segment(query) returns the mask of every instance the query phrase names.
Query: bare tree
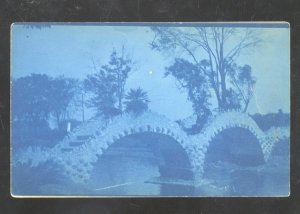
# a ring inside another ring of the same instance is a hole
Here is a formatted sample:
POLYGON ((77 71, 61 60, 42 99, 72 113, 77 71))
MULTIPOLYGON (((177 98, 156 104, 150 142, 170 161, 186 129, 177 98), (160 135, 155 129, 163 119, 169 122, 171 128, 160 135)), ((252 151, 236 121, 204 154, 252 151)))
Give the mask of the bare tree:
MULTIPOLYGON (((253 29, 245 28, 240 29, 227 27, 195 27, 191 28, 181 27, 151 27, 155 34, 155 36, 151 44, 153 49, 167 53, 172 54, 176 51, 184 54, 190 58, 191 62, 197 66, 199 72, 205 76, 215 94, 218 104, 218 109, 223 110, 228 108, 228 95, 230 91, 228 86, 232 81, 233 76, 229 74, 236 60, 243 51, 251 49, 261 43, 261 39, 256 36, 258 34, 253 29)), ((236 90, 237 94, 246 99, 242 99, 244 103, 245 109, 247 109, 250 99, 250 92, 247 100, 240 90, 236 90)), ((233 86, 236 87, 237 83, 233 86)), ((244 82, 239 82, 240 84, 244 82)))

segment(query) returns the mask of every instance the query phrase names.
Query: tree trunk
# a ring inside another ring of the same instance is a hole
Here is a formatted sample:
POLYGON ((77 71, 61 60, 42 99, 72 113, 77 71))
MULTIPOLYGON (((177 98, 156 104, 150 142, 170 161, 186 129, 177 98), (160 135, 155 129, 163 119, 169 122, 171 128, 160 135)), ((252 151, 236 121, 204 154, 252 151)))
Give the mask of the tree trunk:
POLYGON ((219 106, 219 110, 225 110, 226 108, 226 84, 225 73, 222 71, 220 71, 221 83, 221 105, 219 106))
POLYGON ((216 95, 218 108, 219 110, 223 109, 222 100, 222 98, 219 91, 216 90, 218 89, 214 89, 216 95))
POLYGON ((243 112, 245 113, 247 110, 250 100, 249 98, 245 103, 245 106, 243 112))
POLYGON ((122 112, 122 99, 120 94, 118 99, 119 99, 118 109, 119 107, 120 112, 122 112))

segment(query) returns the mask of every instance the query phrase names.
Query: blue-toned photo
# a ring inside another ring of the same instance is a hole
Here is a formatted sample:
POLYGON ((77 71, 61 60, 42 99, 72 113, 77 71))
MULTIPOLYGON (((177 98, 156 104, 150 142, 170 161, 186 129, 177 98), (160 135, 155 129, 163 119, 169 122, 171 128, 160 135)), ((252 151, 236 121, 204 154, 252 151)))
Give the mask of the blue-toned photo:
POLYGON ((204 197, 227 196, 288 196, 290 191, 290 31, 288 23, 222 23, 206 24, 202 23, 170 24, 113 24, 15 23, 11 28, 11 193, 15 197, 37 196, 191 196, 204 197))

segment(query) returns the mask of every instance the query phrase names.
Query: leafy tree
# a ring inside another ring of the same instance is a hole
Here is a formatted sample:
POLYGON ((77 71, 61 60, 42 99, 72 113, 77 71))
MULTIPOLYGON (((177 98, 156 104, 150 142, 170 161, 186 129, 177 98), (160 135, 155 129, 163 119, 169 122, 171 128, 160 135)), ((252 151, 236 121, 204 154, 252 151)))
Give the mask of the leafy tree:
POLYGON ((51 113, 49 100, 47 98, 49 94, 49 86, 51 81, 50 77, 46 75, 36 74, 32 74, 29 76, 27 76, 12 80, 12 124, 13 130, 14 146, 28 145, 30 143, 37 140, 37 136, 44 134, 50 131, 48 123, 48 120, 51 113))
MULTIPOLYGON (((242 68, 248 70, 245 74, 242 79, 234 79, 235 75, 231 75, 237 58, 243 51, 248 50, 258 45, 262 41, 256 35, 254 30, 247 28, 241 29, 226 27, 194 27, 188 28, 160 27, 152 27, 155 37, 151 44, 153 49, 173 55, 176 52, 180 52, 182 57, 190 61, 188 65, 186 61, 182 61, 185 66, 190 67, 193 65, 193 69, 185 71, 192 74, 186 74, 186 78, 179 78, 174 69, 170 73, 180 81, 182 86, 186 84, 189 91, 189 97, 192 102, 199 102, 199 100, 193 100, 193 93, 199 94, 199 86, 194 85, 188 86, 192 77, 198 78, 200 77, 204 79, 198 83, 207 86, 207 91, 212 90, 217 101, 219 110, 224 110, 232 108, 236 108, 243 104, 246 112, 251 96, 252 84, 254 81, 252 75, 246 75, 249 70, 247 66, 242 68), (248 92, 242 94, 242 87, 248 92)), ((178 58, 174 64, 175 68, 178 63, 178 58)), ((206 94, 202 94, 205 101, 206 94)))
POLYGON ((251 66, 247 65, 242 66, 238 66, 235 64, 233 64, 231 70, 229 73, 231 81, 231 82, 238 93, 237 93, 236 97, 237 97, 244 102, 244 107, 243 111, 246 112, 247 109, 250 101, 253 95, 253 90, 256 83, 255 76, 254 78, 252 74, 252 70, 251 66))
POLYGON ((120 113, 124 110, 122 104, 125 92, 125 86, 128 74, 133 68, 134 63, 129 56, 125 54, 125 49, 123 45, 122 50, 120 56, 115 49, 113 50, 110 56, 110 60, 108 64, 103 66, 95 73, 91 75, 88 75, 85 81, 85 86, 87 90, 93 92, 94 96, 89 100, 89 105, 97 109, 98 113, 102 114, 105 116, 110 117, 120 113))
POLYGON ((209 110, 209 104, 208 99, 211 95, 207 89, 208 85, 207 83, 206 76, 199 72, 198 71, 198 67, 192 63, 184 59, 176 58, 174 64, 166 68, 165 76, 172 75, 178 80, 180 88, 185 88, 188 92, 188 99, 193 103, 193 107, 194 111, 199 118, 204 114, 206 114, 209 110))
POLYGON ((110 61, 108 66, 105 66, 106 69, 114 75, 115 79, 116 89, 117 89, 116 93, 118 104, 118 108, 121 112, 123 110, 122 107, 122 100, 124 96, 125 86, 126 81, 128 77, 128 73, 132 70, 133 63, 129 56, 125 56, 125 55, 124 45, 120 56, 118 56, 117 52, 114 50, 111 55, 111 61, 110 61))
POLYGON ((49 91, 51 92, 48 97, 50 105, 50 110, 56 121, 57 125, 58 126, 59 126, 61 122, 67 119, 68 115, 68 108, 77 91, 77 87, 78 81, 74 79, 68 78, 61 76, 51 80, 49 91))
POLYGON ((140 88, 136 88, 138 89, 131 89, 125 97, 125 99, 124 103, 126 106, 126 110, 127 112, 131 112, 137 115, 142 113, 148 109, 148 103, 150 102, 148 99, 147 92, 144 91, 140 88))
POLYGON ((115 108, 116 98, 115 94, 116 92, 116 86, 113 81, 114 77, 103 68, 101 68, 98 72, 92 75, 88 75, 86 80, 85 81, 85 86, 87 90, 93 92, 94 96, 88 100, 88 106, 95 107, 98 112, 98 113, 109 116, 109 115, 112 116, 113 114, 117 109, 115 108))
POLYGON ((12 87, 12 104, 13 120, 16 120, 25 124, 35 124, 37 125, 45 122, 49 117, 51 111, 49 99, 51 79, 49 76, 40 74, 31 74, 30 76, 22 77, 18 79, 13 80, 12 87))
POLYGON ((48 123, 48 120, 51 114, 55 117, 58 126, 60 121, 67 116, 67 109, 76 92, 76 85, 77 81, 73 79, 61 77, 56 78, 52 78, 46 75, 42 74, 32 74, 29 76, 23 77, 13 80, 12 88, 13 92, 12 94, 13 114, 13 119, 28 125, 37 125, 41 123, 48 123))
POLYGON ((32 75, 19 78, 13 80, 12 87, 12 120, 14 144, 19 146, 41 144, 44 146, 52 145, 62 139, 62 138, 66 133, 63 129, 51 130, 48 123, 51 115, 55 117, 58 127, 68 114, 67 113, 69 105, 76 91, 76 80, 62 77, 54 78, 41 74, 30 74, 32 75))

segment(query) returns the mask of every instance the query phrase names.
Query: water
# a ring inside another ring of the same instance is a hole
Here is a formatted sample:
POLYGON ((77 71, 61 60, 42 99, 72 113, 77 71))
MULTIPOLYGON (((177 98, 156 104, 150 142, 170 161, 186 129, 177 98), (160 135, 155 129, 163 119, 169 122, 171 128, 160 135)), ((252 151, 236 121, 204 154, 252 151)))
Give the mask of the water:
MULTIPOLYGON (((126 195, 149 196, 242 196, 270 196, 275 195, 279 196, 288 195, 289 189, 289 175, 287 170, 280 170, 280 165, 269 166, 264 168, 238 169, 233 166, 227 168, 219 169, 221 173, 216 173, 208 179, 200 186, 192 186, 190 181, 186 179, 186 185, 183 181, 180 184, 164 183, 164 179, 160 178, 158 166, 151 161, 146 160, 138 162, 134 158, 130 161, 127 157, 122 163, 111 163, 109 167, 113 167, 111 171, 98 171, 98 179, 94 180, 85 186, 76 184, 66 178, 64 179, 45 178, 44 172, 38 172, 31 174, 29 170, 26 178, 19 176, 13 181, 19 185, 14 185, 15 189, 20 189, 15 194, 28 195, 91 195, 114 196, 126 195), (154 183, 152 179, 161 180, 161 183, 154 183), (130 172, 128 172, 126 167, 130 167, 130 172)), ((278 163, 281 164, 287 160, 278 159, 278 163)), ((56 174, 50 173, 53 176, 61 176, 56 170, 56 174)), ((96 175, 93 175, 92 179, 96 179, 96 175)))
MULTIPOLYGON (((34 168, 27 166, 22 166, 13 170, 13 193, 17 195, 80 195, 103 196, 211 196, 285 196, 289 194, 289 163, 288 152, 289 148, 287 142, 281 144, 275 151, 268 163, 250 166, 245 161, 240 162, 230 161, 230 159, 220 160, 221 153, 216 153, 218 158, 214 159, 212 155, 206 164, 204 176, 203 180, 196 186, 191 178, 184 175, 187 170, 185 165, 176 164, 176 159, 169 165, 164 161, 173 157, 173 152, 179 154, 175 151, 167 153, 171 157, 164 157, 158 154, 152 147, 147 144, 142 144, 136 139, 126 139, 108 149, 102 157, 96 163, 90 179, 88 183, 81 185, 74 183, 67 177, 63 176, 61 167, 49 162, 34 168), (242 165, 239 163, 246 163, 242 165)), ((175 157, 184 158, 177 155, 175 157)), ((166 155, 163 151, 163 147, 161 152, 166 155)))

